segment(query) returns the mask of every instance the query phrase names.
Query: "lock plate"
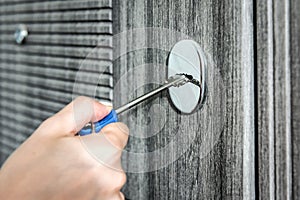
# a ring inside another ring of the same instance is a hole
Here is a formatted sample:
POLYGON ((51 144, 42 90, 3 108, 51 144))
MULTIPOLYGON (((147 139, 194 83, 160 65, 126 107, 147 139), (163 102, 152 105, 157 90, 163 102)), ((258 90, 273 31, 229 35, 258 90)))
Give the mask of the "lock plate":
POLYGON ((206 67, 207 65, 205 55, 203 51, 198 43, 192 40, 182 40, 175 44, 171 50, 168 57, 167 64, 167 79, 177 74, 187 74, 192 76, 194 80, 197 84, 190 82, 180 87, 172 87, 168 89, 169 97, 171 104, 178 111, 182 114, 190 114, 198 110, 203 106, 205 98, 206 90, 206 67))

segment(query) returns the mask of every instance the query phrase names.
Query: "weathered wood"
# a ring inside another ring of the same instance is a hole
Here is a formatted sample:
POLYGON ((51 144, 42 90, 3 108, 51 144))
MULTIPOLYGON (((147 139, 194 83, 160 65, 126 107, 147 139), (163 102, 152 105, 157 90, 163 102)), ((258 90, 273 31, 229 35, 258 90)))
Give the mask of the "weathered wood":
POLYGON ((299 133, 299 105, 297 99, 300 93, 299 82, 299 27, 295 21, 300 20, 299 7, 300 9, 299 1, 293 0, 280 1, 274 0, 270 0, 266 2, 258 2, 256 6, 257 10, 256 16, 257 20, 257 89, 258 96, 257 101, 257 118, 258 126, 257 130, 258 144, 258 171, 259 199, 299 199, 299 133))
MULTIPOLYGON (((112 34, 112 29, 111 22, 91 22, 93 23, 85 22, 82 22, 78 23, 54 23, 50 24, 38 23, 33 24, 31 23, 26 23, 26 25, 30 34, 36 34, 36 33, 40 34, 51 33, 58 34, 62 33, 67 34, 74 34, 83 33, 92 35, 93 34, 112 34)), ((0 27, 0 31, 2 32, 11 33, 12 36, 18 26, 18 24, 10 24, 8 25, 1 25, 0 27)))
POLYGON ((2 6, 0 8, 0 15, 13 14, 17 14, 31 12, 52 11, 67 10, 90 9, 94 9, 106 7, 111 7, 112 2, 110 1, 112 0, 88 0, 90 1, 82 0, 70 0, 68 1, 49 1, 35 2, 23 4, 19 4, 17 3, 12 5, 2 6))
MULTIPOLYGON (((12 4, 19 3, 25 3, 38 2, 42 0, 0 0, 0 3, 6 5, 10 3, 14 3, 12 4)), ((44 0, 43 0, 41 1, 46 1, 44 0)))
MULTIPOLYGON (((254 184, 254 123, 253 58, 252 1, 190 1, 186 0, 166 1, 115 1, 113 10, 115 34, 126 35, 119 41, 115 41, 115 54, 126 52, 115 62, 114 71, 115 83, 123 82, 128 84, 120 84, 114 94, 116 107, 155 87, 146 83, 152 82, 161 83, 165 80, 165 67, 167 52, 175 42, 185 37, 176 37, 176 31, 186 34, 199 43, 209 57, 208 74, 208 97, 204 108, 192 115, 181 115, 173 110, 169 103, 165 93, 157 96, 129 112, 122 115, 121 119, 128 124, 132 134, 137 137, 130 137, 127 151, 142 152, 154 151, 168 144, 177 134, 181 136, 176 146, 169 149, 171 153, 162 154, 157 159, 161 161, 174 157, 184 144, 193 141, 186 152, 173 163, 164 168, 153 172, 143 173, 128 173, 128 181, 123 191, 128 198, 135 199, 255 199, 254 184), (133 29, 147 27, 161 28, 159 32, 136 31, 129 32, 133 29), (137 138, 142 133, 156 134, 147 139, 137 138), (170 34, 163 35, 162 27, 168 29, 170 34), (159 124, 164 127, 154 132, 155 127, 159 124), (204 148, 212 142, 212 148, 204 148), (147 47, 156 47, 159 49, 145 49, 147 47), (142 67, 145 63, 149 63, 148 67, 142 67), (145 48, 139 49, 140 45, 145 48), (162 66, 153 67, 158 64, 162 66), (147 124, 148 118, 151 122, 147 124), (132 73, 129 71, 135 68, 132 73)), ((156 164, 157 160, 127 160, 131 157, 124 157, 124 162, 129 166, 133 165, 146 168, 156 164)))
MULTIPOLYGON (((88 85, 89 84, 83 83, 76 83, 76 91, 74 87, 75 83, 73 82, 69 82, 63 81, 56 79, 48 79, 41 77, 37 77, 31 76, 28 79, 28 75, 24 75, 15 73, 10 73, 6 71, 1 71, 0 77, 5 80, 9 80, 10 79, 15 80, 19 80, 25 82, 25 81, 29 84, 36 85, 38 86, 45 85, 50 89, 52 90, 63 91, 70 93, 79 94, 76 92, 81 92, 81 95, 86 95, 90 96, 96 93, 97 96, 109 97, 110 96, 111 88, 107 87, 102 87, 101 91, 97 90, 95 91, 96 83, 88 85)), ((13 85, 17 86, 17 83, 13 85)))
MULTIPOLYGON (((62 34, 64 35, 56 34, 30 34, 26 40, 26 43, 33 44, 35 44, 42 45, 40 44, 53 45, 61 46, 66 45, 72 45, 83 46, 94 47, 98 46, 111 47, 112 45, 112 36, 108 35, 82 35, 62 34)), ((3 33, 0 38, 0 42, 5 44, 7 43, 11 44, 15 43, 14 35, 13 34, 9 34, 3 33)))
MULTIPOLYGON (((27 137, 21 134, 14 134, 16 135, 11 134, 16 127, 14 126, 8 125, 4 123, 1 121, 0 123, 3 127, 5 131, 5 133, 3 135, 8 139, 12 139, 14 142, 14 145, 16 145, 16 142, 15 141, 18 141, 17 144, 22 142, 27 139, 27 137)), ((6 145, 4 141, 0 141, 3 142, 3 145, 6 145)), ((29 129, 30 128, 24 127, 21 128, 29 129)), ((19 125, 18 127, 20 127, 19 125)))
POLYGON ((26 46, 21 46, 13 44, 3 44, 1 45, 0 46, 0 51, 3 52, 9 52, 33 54, 46 55, 60 57, 71 57, 89 59, 106 59, 111 60, 113 59, 112 54, 112 49, 110 48, 98 47, 93 48, 93 47, 68 47, 55 46, 39 45, 34 45, 26 44, 26 46))
POLYGON ((300 87, 300 32, 300 12, 299 14, 300 6, 300 1, 292 0, 290 3, 290 50, 291 56, 290 60, 291 72, 291 111, 292 119, 291 117, 292 123, 291 121, 292 134, 291 136, 292 142, 292 199, 299 199, 300 197, 300 137, 300 87))
MULTIPOLYGON (((46 106, 45 103, 43 99, 39 99, 30 97, 19 93, 13 93, 5 91, 1 93, 1 98, 12 99, 17 100, 15 101, 22 102, 26 105, 28 103, 36 105, 39 109, 41 107, 45 108, 43 110, 48 112, 51 111, 55 110, 57 111, 63 107, 64 107, 64 104, 57 102, 51 101, 53 102, 47 102, 46 106)), ((32 109, 34 109, 33 107, 32 109)), ((34 113, 34 110, 33 111, 34 113)))
MULTIPOLYGON (((41 108, 35 107, 30 107, 24 103, 20 104, 21 103, 17 104, 15 102, 9 101, 3 101, 2 103, 1 101, 1 106, 2 106, 8 110, 14 110, 20 112, 18 113, 26 114, 31 117, 35 117, 45 119, 53 114, 53 113, 46 110, 47 109, 43 110, 41 108)), ((7 98, 10 99, 11 101, 11 98, 7 98)))
POLYGON ((257 58, 256 62, 257 64, 257 90, 258 94, 257 101, 257 114, 257 125, 258 155, 258 160, 257 168, 259 176, 258 177, 259 199, 267 198, 268 199, 275 199, 275 176, 274 171, 275 167, 274 150, 274 82, 273 73, 274 75, 273 57, 273 18, 272 20, 273 12, 273 0, 266 2, 259 1, 256 6, 257 11, 256 15, 257 19, 256 25, 257 29, 257 48, 256 52, 257 58))
POLYGON ((26 65, 18 64, 13 64, 2 62, 4 63, 0 67, 3 71, 4 72, 19 74, 23 75, 28 76, 46 79, 51 79, 65 82, 74 83, 74 81, 88 85, 93 85, 97 84, 101 85, 105 85, 109 88, 113 88, 112 81, 112 76, 109 74, 102 74, 100 79, 99 74, 92 72, 88 72, 84 71, 80 72, 67 70, 49 68, 41 67, 34 67, 26 65), (80 79, 75 77, 80 73, 80 79))
POLYGON ((56 101, 66 104, 72 100, 72 94, 70 93, 54 90, 49 89, 45 90, 45 87, 43 87, 31 84, 21 81, 17 81, 14 79, 5 78, 1 84, 1 88, 4 90, 8 90, 15 93, 22 93, 22 94, 31 96, 33 98, 40 98, 47 102, 56 101), (18 83, 18 88, 13 85, 18 83), (55 99, 54 99, 50 97, 55 97, 55 99), (12 82, 15 84, 10 84, 12 82))
POLYGON ((111 67, 112 63, 111 61, 103 60, 91 60, 87 58, 86 60, 73 58, 69 58, 45 56, 41 56, 37 54, 29 55, 31 54, 18 54, 18 56, 15 56, 16 54, 12 52, 5 52, 7 53, 0 52, 1 57, 0 58, 3 62, 7 62, 19 64, 35 65, 42 66, 46 66, 50 68, 59 68, 68 70, 77 70, 97 72, 101 73, 102 72, 112 72, 111 67))
POLYGON ((46 22, 48 23, 60 21, 58 22, 66 22, 87 21, 111 21, 112 19, 112 10, 110 9, 100 9, 102 10, 98 10, 68 11, 68 10, 60 12, 51 12, 33 13, 29 13, 14 15, 5 15, 1 16, 0 21, 0 22, 9 23, 19 23, 46 22))

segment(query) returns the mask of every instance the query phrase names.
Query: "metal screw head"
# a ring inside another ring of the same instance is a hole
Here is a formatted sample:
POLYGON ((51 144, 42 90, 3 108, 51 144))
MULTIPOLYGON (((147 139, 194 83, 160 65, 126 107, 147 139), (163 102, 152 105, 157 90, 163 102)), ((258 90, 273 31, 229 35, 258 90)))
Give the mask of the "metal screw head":
POLYGON ((17 44, 23 44, 25 40, 28 35, 28 31, 26 25, 20 24, 22 25, 19 25, 14 34, 15 40, 17 44))

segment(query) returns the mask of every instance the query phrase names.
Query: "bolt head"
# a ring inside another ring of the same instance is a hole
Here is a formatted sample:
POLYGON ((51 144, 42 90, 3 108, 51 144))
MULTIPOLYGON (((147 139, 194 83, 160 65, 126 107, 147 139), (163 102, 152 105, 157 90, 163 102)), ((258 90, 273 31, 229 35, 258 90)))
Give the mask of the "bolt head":
POLYGON ((23 44, 28 35, 28 31, 26 26, 22 24, 20 25, 19 25, 14 34, 15 40, 17 44, 23 44))

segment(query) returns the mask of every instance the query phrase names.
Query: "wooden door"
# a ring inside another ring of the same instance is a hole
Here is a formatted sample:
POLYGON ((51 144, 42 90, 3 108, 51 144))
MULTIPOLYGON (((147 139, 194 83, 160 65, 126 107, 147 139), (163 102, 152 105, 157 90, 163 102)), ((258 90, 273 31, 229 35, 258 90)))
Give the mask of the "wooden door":
POLYGON ((129 170, 133 167, 140 173, 128 172, 128 179, 124 192, 128 198, 135 199, 294 199, 299 198, 299 106, 297 98, 299 98, 299 1, 294 0, 290 1, 229 1, 153 0, 147 1, 129 0, 114 2, 114 32, 115 38, 114 79, 118 89, 114 91, 115 105, 120 105, 154 88, 165 80, 165 64, 169 49, 178 41, 185 38, 192 39, 200 44, 207 56, 208 63, 208 90, 207 101, 202 109, 191 115, 181 115, 171 107, 167 97, 167 93, 163 93, 121 116, 122 120, 128 124, 132 134, 126 151, 138 153, 144 156, 136 157, 128 153, 124 157, 125 169, 129 170), (148 157, 146 153, 158 151, 167 146, 170 151, 163 151, 159 157, 148 157), (167 160, 174 161, 164 167, 158 168, 167 160), (177 146, 167 145, 175 139, 177 146))
POLYGON ((132 199, 300 199, 300 193, 300 104, 300 34, 300 2, 296 0, 239 1, 207 0, 52 0, 0 0, 0 163, 31 134, 40 122, 57 111, 79 94, 93 96, 100 100, 112 101, 111 91, 114 86, 114 106, 117 107, 154 88, 165 81, 166 61, 170 49, 177 42, 183 39, 191 39, 199 43, 206 55, 207 65, 207 99, 202 109, 190 115, 183 115, 174 110, 170 103, 166 91, 119 116, 120 120, 128 124, 131 135, 123 157, 124 168, 127 172, 127 182, 123 190, 127 198, 132 199), (83 71, 87 76, 94 77, 108 67, 100 84, 88 78, 81 83, 85 90, 74 95, 73 84, 83 61, 89 69, 83 71), (15 44, 14 33, 19 24, 26 24, 30 33, 25 44, 19 45, 15 44), (98 85, 96 93, 93 88, 98 85))
POLYGON ((281 1, 274 0, 265 2, 257 2, 256 7, 256 62, 257 70, 256 74, 257 94, 256 119, 257 127, 257 160, 256 168, 257 172, 257 194, 262 199, 300 199, 300 174, 299 151, 300 123, 299 119, 300 113, 299 99, 300 89, 300 62, 299 58, 300 38, 300 28, 299 24, 300 16, 300 2, 296 0, 287 1, 281 1))

